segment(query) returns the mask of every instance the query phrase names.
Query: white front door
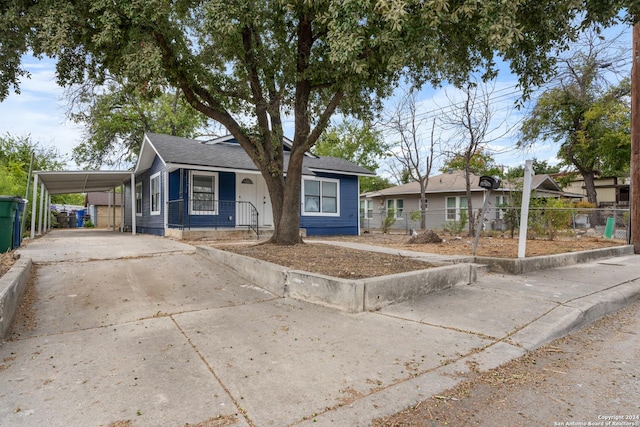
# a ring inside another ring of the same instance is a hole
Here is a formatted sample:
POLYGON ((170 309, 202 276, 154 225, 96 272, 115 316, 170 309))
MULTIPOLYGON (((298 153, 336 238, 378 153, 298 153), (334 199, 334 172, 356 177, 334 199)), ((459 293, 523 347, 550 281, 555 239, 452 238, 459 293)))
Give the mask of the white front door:
MULTIPOLYGON (((265 182, 262 176, 258 174, 246 174, 236 173, 236 187, 237 201, 249 202, 255 206, 258 212, 259 226, 273 226, 273 220, 271 204, 265 182)), ((247 224, 249 220, 249 212, 243 205, 245 204, 238 203, 236 208, 237 224, 247 224)))

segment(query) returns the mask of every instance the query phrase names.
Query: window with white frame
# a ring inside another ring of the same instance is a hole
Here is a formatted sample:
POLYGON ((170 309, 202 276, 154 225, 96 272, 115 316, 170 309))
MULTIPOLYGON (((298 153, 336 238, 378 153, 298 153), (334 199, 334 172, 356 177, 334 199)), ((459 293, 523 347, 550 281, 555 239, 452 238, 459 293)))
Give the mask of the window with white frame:
POLYGON ((373 217, 373 200, 369 200, 365 199, 360 201, 360 212, 361 218, 368 219, 372 219, 373 217))
POLYGON ((190 214, 217 215, 217 210, 216 197, 218 193, 217 189, 218 179, 218 174, 214 172, 192 172, 191 176, 190 195, 190 214))
POLYGON ((136 209, 135 211, 136 215, 141 216, 142 214, 143 207, 142 200, 142 182, 138 182, 135 186, 135 204, 136 209))
POLYGON ((389 199, 386 201, 387 205, 387 213, 393 211, 396 219, 402 219, 403 217, 404 202, 403 199, 389 199))
POLYGON ((446 221, 460 221, 460 212, 464 209, 465 213, 468 206, 468 200, 466 196, 457 196, 453 197, 446 197, 446 221))
POLYGON ((159 215, 161 210, 160 205, 160 173, 155 173, 157 174, 152 175, 150 179, 150 210, 151 215, 159 215))
POLYGON ((500 195, 502 196, 495 196, 495 206, 494 204, 495 212, 495 219, 503 219, 504 217, 504 209, 500 208, 505 205, 506 199, 504 195, 500 195))
POLYGON ((339 181, 331 179, 303 179, 303 214, 312 215, 339 216, 339 181))

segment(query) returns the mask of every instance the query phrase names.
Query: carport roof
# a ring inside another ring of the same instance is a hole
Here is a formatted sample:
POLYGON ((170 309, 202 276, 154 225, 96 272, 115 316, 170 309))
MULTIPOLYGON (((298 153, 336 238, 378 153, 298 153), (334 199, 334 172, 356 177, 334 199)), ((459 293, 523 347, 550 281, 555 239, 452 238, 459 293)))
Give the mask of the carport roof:
POLYGON ((132 178, 132 171, 37 171, 34 172, 50 194, 84 193, 94 191, 107 191, 119 186, 132 178))

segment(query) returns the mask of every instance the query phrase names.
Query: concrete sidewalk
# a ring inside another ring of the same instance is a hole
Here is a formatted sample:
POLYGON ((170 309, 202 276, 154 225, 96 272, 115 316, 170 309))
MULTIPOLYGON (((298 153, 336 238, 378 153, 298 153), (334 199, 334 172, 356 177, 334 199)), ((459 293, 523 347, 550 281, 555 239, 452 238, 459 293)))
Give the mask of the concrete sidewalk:
POLYGON ((268 426, 311 425, 368 426, 373 418, 397 412, 463 381, 472 364, 484 369, 495 367, 594 319, 625 306, 640 297, 640 265, 633 255, 517 276, 487 274, 471 285, 460 286, 405 303, 389 306, 379 311, 351 314, 295 300, 277 298, 227 268, 194 253, 193 247, 162 238, 95 233, 69 234, 53 232, 21 249, 22 256, 32 256, 37 266, 35 288, 39 296, 35 305, 37 324, 33 330, 22 330, 16 340, 3 343, 0 349, 0 424, 14 426, 105 426, 119 421, 141 426, 181 426, 209 421, 207 425, 268 426))

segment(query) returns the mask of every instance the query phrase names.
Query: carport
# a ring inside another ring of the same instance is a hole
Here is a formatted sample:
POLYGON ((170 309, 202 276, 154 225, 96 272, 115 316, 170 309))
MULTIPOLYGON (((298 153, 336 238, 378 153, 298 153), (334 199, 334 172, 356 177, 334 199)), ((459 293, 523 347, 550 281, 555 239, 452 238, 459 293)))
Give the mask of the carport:
MULTIPOLYGON (((33 179, 33 203, 31 219, 31 238, 42 234, 43 230, 48 230, 51 225, 49 220, 50 216, 51 195, 58 194, 85 193, 92 191, 108 191, 120 186, 130 179, 131 188, 135 188, 135 175, 130 171, 35 171, 33 179), (35 206, 38 199, 38 192, 40 190, 39 205, 35 206), (39 219, 36 234, 36 219, 37 215, 39 219)), ((136 235, 135 192, 131 193, 131 201, 132 234, 136 235)))

